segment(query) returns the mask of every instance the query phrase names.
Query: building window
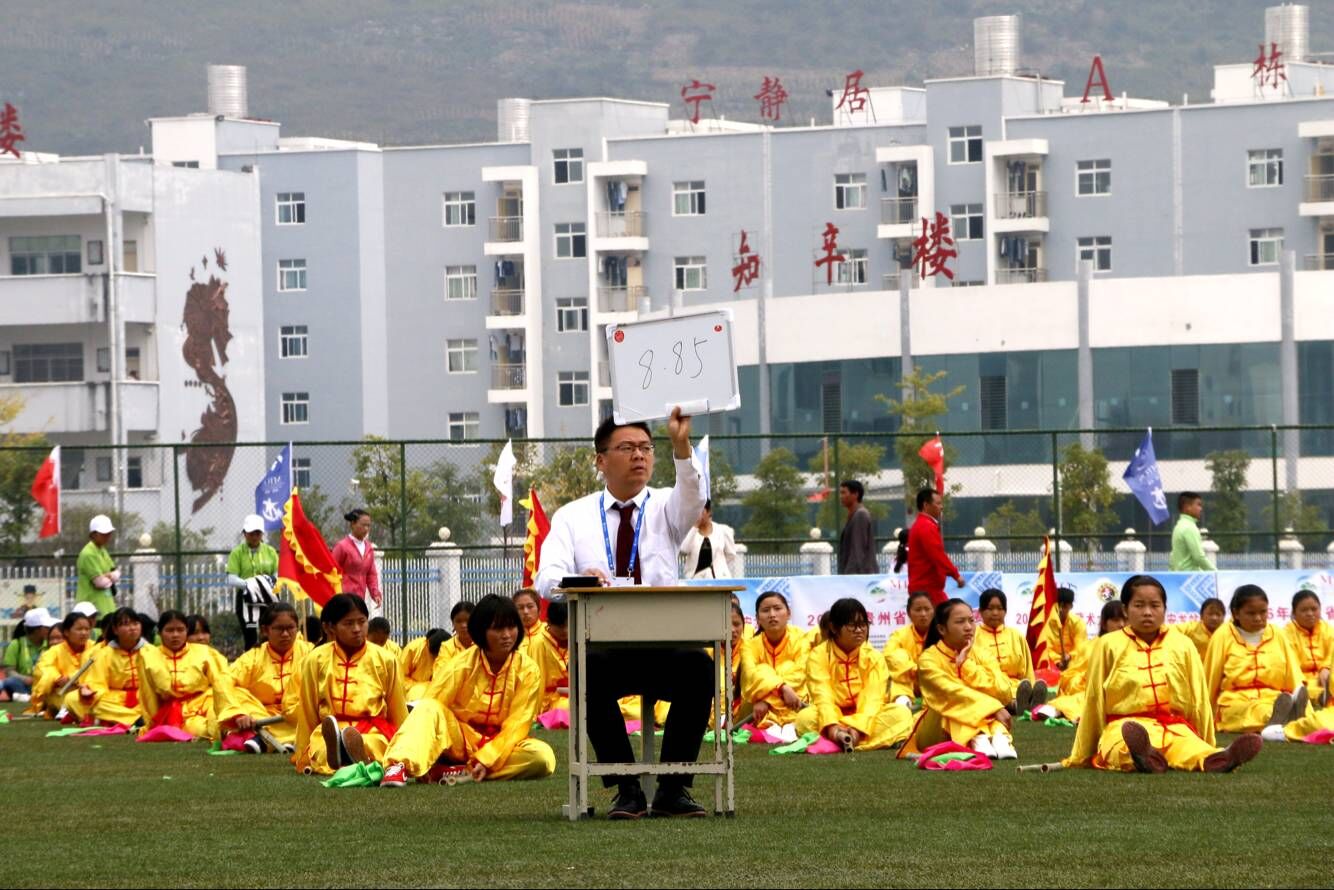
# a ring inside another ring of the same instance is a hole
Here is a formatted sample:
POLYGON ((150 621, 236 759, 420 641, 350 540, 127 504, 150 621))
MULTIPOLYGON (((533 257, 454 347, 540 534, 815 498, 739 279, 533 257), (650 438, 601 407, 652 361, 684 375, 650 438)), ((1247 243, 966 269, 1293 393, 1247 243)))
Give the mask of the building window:
POLYGON ((281 396, 281 424, 285 425, 306 424, 309 420, 309 394, 305 392, 284 392, 281 396))
POLYGON ((568 184, 584 182, 582 149, 575 148, 553 150, 554 170, 554 184, 568 184))
POLYGON ((980 163, 983 159, 982 127, 977 125, 949 127, 948 146, 949 164, 963 164, 980 163))
POLYGON ((63 236, 17 236, 9 238, 9 246, 12 275, 72 274, 81 272, 82 266, 81 261, 82 245, 80 235, 63 236))
POLYGON ((311 487, 311 458, 306 458, 294 457, 292 463, 292 481, 295 487, 299 489, 305 489, 311 487))
POLYGON ((1171 402, 1172 421, 1173 425, 1198 425, 1200 411, 1198 369, 1190 368, 1171 370, 1171 402))
POLYGON ((478 369, 478 344, 476 340, 464 339, 448 339, 447 344, 447 372, 452 373, 475 373, 478 369))
POLYGON ((834 181, 834 203, 835 209, 843 210, 848 209, 864 209, 867 204, 866 174, 858 173, 835 174, 834 181))
POLYGON ((97 456, 95 459, 95 477, 97 482, 112 482, 114 475, 114 467, 113 458, 109 456, 97 456))
POLYGON ((952 235, 957 241, 980 240, 984 238, 984 221, 983 204, 955 204, 950 207, 952 235))
POLYGON ((13 348, 14 360, 14 383, 75 382, 84 380, 83 358, 84 352, 82 343, 57 343, 53 344, 15 344, 13 348))
POLYGON ((558 375, 558 404, 563 407, 585 406, 589 404, 590 395, 589 372, 585 371, 560 371, 558 375))
POLYGON ((175 161, 171 162, 171 165, 176 168, 193 169, 199 169, 200 165, 199 161, 195 160, 190 161, 175 161))
POLYGON ((674 262, 674 286, 677 291, 698 291, 707 289, 707 279, 706 258, 701 256, 690 256, 688 257, 675 257, 674 262))
POLYGON ((555 228, 555 257, 560 258, 581 258, 586 257, 586 231, 584 223, 556 223, 555 228))
POLYGON ((836 283, 847 285, 859 285, 866 284, 868 279, 868 254, 866 249, 842 249, 845 259, 844 261, 836 264, 836 283))
POLYGON ((447 431, 449 441, 459 441, 480 438, 480 418, 478 412, 450 412, 448 416, 447 431))
POLYGON ((129 489, 139 489, 144 487, 143 477, 142 456, 128 456, 126 462, 126 487, 129 489))
POLYGON ((95 239, 88 241, 86 245, 87 259, 88 266, 99 266, 104 264, 104 241, 95 239))
POLYGON ((1264 229, 1251 229, 1249 233, 1249 265, 1254 266, 1277 265, 1283 243, 1283 228, 1266 228, 1264 229))
POLYGON ((1281 149, 1248 150, 1248 188, 1281 186, 1283 182, 1283 153, 1281 149))
POLYGON ((475 193, 470 191, 464 192, 444 192, 444 218, 443 225, 447 227, 474 226, 476 221, 476 210, 475 193))
POLYGON ((1077 161, 1077 182, 1076 195, 1082 196, 1110 195, 1111 187, 1111 161, 1107 159, 1077 161))
POLYGON ((557 332, 586 332, 588 328, 588 301, 586 297, 569 297, 556 299, 557 312, 557 332))
POLYGON ((298 291, 303 291, 307 289, 307 274, 306 259, 279 259, 278 264, 278 288, 279 292, 298 291))
POLYGON ((447 266, 445 272, 445 300, 476 300, 478 290, 477 269, 475 265, 458 265, 456 266, 447 266))
POLYGON ((304 192, 276 193, 276 224, 281 225, 301 225, 305 223, 305 199, 304 192))
POLYGON ((1110 236, 1077 237, 1077 261, 1089 260, 1093 262, 1093 272, 1110 272, 1112 268, 1112 240, 1110 236))
POLYGON ((687 216, 704 215, 706 206, 705 181, 682 181, 673 183, 673 216, 687 216))
POLYGON ((1002 375, 986 375, 980 377, 979 396, 980 418, 981 430, 1001 430, 1007 428, 1007 392, 1006 377, 1002 375))
POLYGON ((280 326, 280 358, 286 359, 291 358, 303 358, 308 357, 308 329, 306 325, 280 326))

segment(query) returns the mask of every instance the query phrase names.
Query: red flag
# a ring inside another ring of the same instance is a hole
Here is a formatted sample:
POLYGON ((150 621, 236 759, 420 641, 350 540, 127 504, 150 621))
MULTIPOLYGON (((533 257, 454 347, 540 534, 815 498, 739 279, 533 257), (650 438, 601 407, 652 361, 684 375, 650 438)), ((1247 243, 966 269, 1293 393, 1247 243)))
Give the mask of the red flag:
POLYGON ((39 539, 59 535, 61 528, 60 505, 60 446, 55 446, 38 471, 30 488, 31 496, 46 511, 39 535, 39 539))
POLYGON ((296 597, 307 597, 322 607, 333 596, 341 591, 341 574, 318 528, 307 519, 301 506, 298 492, 294 489, 284 507, 283 524, 280 545, 278 579, 275 585, 275 592, 289 591, 296 597))
POLYGON ((807 496, 808 503, 823 503, 832 491, 831 487, 823 487, 807 496))
POLYGON ((523 548, 524 558, 524 566, 522 578, 522 587, 532 587, 539 569, 541 546, 550 529, 550 523, 542 508, 535 489, 530 488, 529 497, 519 503, 530 511, 526 529, 527 533, 523 548))
POLYGON ((1046 624, 1056 603, 1057 588, 1050 556, 1050 540, 1044 537, 1043 554, 1038 567, 1038 575, 1029 612, 1029 620, 1026 637, 1035 664, 1040 663, 1045 649, 1045 642, 1042 638, 1042 631, 1046 624))
POLYGON ((940 494, 944 495, 944 481, 945 461, 943 444, 938 433, 934 438, 926 442, 919 451, 919 455, 934 471, 936 489, 940 494))

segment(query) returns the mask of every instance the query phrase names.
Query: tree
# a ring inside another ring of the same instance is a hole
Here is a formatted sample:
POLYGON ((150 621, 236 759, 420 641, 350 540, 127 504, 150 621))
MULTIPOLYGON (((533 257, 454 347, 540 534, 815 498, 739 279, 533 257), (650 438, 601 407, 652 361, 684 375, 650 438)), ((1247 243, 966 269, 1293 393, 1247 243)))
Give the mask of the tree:
MULTIPOLYGON (((916 492, 921 488, 935 486, 934 472, 919 455, 920 448, 936 433, 940 419, 947 414, 949 401, 963 394, 967 388, 961 385, 942 392, 933 391, 932 387, 948 376, 946 371, 928 373, 918 365, 911 375, 903 378, 902 385, 911 392, 903 402, 880 393, 876 398, 887 406, 889 413, 899 418, 901 434, 895 437, 894 445, 903 475, 903 489, 906 509, 909 514, 915 511, 916 492)), ((947 443, 944 447, 945 463, 947 468, 953 465, 957 457, 957 451, 947 443)), ((947 486, 944 497, 947 506, 949 496, 962 490, 962 485, 947 486)))
POLYGON ((406 504, 408 523, 419 521, 429 523, 427 511, 427 494, 429 487, 425 474, 421 469, 404 473, 400 445, 370 435, 352 450, 352 462, 361 500, 356 506, 369 511, 375 527, 384 531, 376 537, 385 547, 403 546, 406 539, 403 510, 406 504))
MULTIPOLYGON (((817 511, 816 525, 822 528, 840 529, 845 520, 845 513, 837 497, 838 486, 842 480, 849 479, 865 480, 880 473, 885 448, 870 441, 854 443, 841 439, 837 446, 837 466, 834 465, 834 449, 826 442, 825 449, 811 457, 808 463, 809 471, 824 478, 826 448, 828 452, 830 472, 836 474, 821 483, 830 489, 817 511)), ((876 520, 884 519, 890 514, 886 504, 867 500, 864 505, 876 520)))
MULTIPOLYGON (((457 465, 447 459, 441 459, 430 466, 426 472, 414 471, 410 476, 410 485, 422 485, 425 497, 422 511, 410 517, 410 544, 427 545, 438 541, 438 529, 443 526, 451 529, 450 541, 460 545, 478 543, 485 539, 488 521, 498 521, 498 495, 492 482, 493 468, 484 474, 484 479, 466 476, 457 465), (481 505, 485 503, 482 492, 488 492, 497 499, 496 510, 484 513, 481 505)), ((515 510, 515 524, 519 523, 522 509, 515 510)), ((521 497, 516 479, 515 498, 521 497)), ((513 523, 510 528, 511 536, 516 531, 513 523)), ((493 528, 499 533, 499 525, 493 528)))
POLYGON ((986 516, 983 523, 988 538, 997 544, 998 550, 1003 552, 1040 550, 1041 540, 1029 540, 1011 541, 1012 537, 1029 537, 1040 538, 1047 534, 1049 527, 1036 507, 1023 512, 1013 500, 1008 500, 986 516))
POLYGON ((547 457, 546 461, 531 471, 530 485, 537 490, 544 512, 550 517, 559 506, 600 489, 604 485, 596 469, 594 449, 590 446, 565 447, 557 446, 555 452, 547 457))
MULTIPOLYGON (((1329 526, 1321 510, 1317 505, 1305 503, 1300 491, 1278 493, 1279 520, 1278 525, 1281 530, 1293 529, 1297 533, 1297 538, 1307 550, 1322 548, 1327 544, 1329 536, 1329 526)), ((1272 503, 1264 508, 1265 523, 1267 528, 1273 528, 1274 507, 1272 503)))
POLYGON ((1205 456, 1205 466, 1212 478, 1206 525, 1222 552, 1236 553, 1245 552, 1250 544, 1244 533, 1248 527, 1244 493, 1247 485, 1247 472, 1252 458, 1244 450, 1215 451, 1205 456))
MULTIPOLYGON (((794 454, 786 448, 775 448, 762 458, 756 467, 754 474, 757 487, 743 497, 742 504, 750 510, 750 517, 742 531, 743 537, 749 539, 805 538, 808 529, 807 506, 802 494, 802 478, 794 454)), ((775 550, 793 550, 797 545, 782 545, 775 550)))
MULTIPOLYGON (((709 456, 710 484, 710 497, 715 508, 735 499, 737 490, 735 474, 723 448, 710 448, 709 456)), ((649 484, 654 487, 672 487, 675 483, 674 455, 665 424, 654 430, 655 459, 653 472, 649 484)))
MULTIPOLYGON (((149 531, 153 549, 161 553, 177 551, 175 522, 160 520, 149 531)), ((209 541, 214 532, 213 528, 198 530, 182 527, 179 551, 205 551, 210 549, 209 541)))
POLYGON ((330 547, 343 535, 344 521, 341 513, 337 512, 328 497, 318 484, 300 490, 300 498, 302 509, 308 520, 319 529, 330 547))
POLYGON ((1117 492, 1108 479, 1108 461, 1098 449, 1086 450, 1077 442, 1066 448, 1059 467, 1061 491, 1060 498, 1062 513, 1060 531, 1067 537, 1085 537, 1089 555, 1089 568, 1093 568, 1092 557, 1098 546, 1097 536, 1106 533, 1116 524, 1117 516, 1112 508, 1117 498, 1117 492))
POLYGON ((43 435, 12 432, 8 429, 24 408, 24 401, 20 396, 0 396, 0 429, 6 430, 0 436, 0 552, 14 554, 22 552, 24 540, 32 530, 39 509, 31 494, 31 486, 38 470, 47 456, 42 450, 49 446, 43 435))
POLYGON ((135 550, 139 545, 138 540, 144 529, 144 523, 140 514, 129 512, 123 513, 104 507, 80 505, 62 506, 61 531, 59 535, 29 545, 25 548, 29 553, 42 554, 52 554, 58 551, 68 558, 75 558, 88 541, 90 521, 94 515, 106 514, 117 531, 108 549, 114 552, 127 552, 135 550))

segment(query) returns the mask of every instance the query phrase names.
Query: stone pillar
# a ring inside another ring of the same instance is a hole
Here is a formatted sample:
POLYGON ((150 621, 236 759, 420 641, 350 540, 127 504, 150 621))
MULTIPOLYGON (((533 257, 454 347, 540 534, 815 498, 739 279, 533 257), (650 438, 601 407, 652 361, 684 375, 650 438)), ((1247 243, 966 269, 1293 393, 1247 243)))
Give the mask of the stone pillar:
POLYGON ((152 537, 145 532, 139 539, 140 546, 129 559, 133 581, 132 605, 135 610, 148 615, 156 620, 159 614, 157 599, 160 590, 161 568, 161 557, 152 547, 152 537))
POLYGON ((979 526, 974 529, 974 538, 966 542, 963 549, 970 567, 972 571, 987 572, 994 571, 997 548, 995 544, 985 538, 986 532, 984 527, 979 526))
POLYGON ((739 542, 735 544, 737 577, 746 578, 746 559, 748 552, 748 547, 743 543, 739 542))
POLYGON ((1115 548, 1118 572, 1144 573, 1146 564, 1146 546, 1135 539, 1134 529, 1128 527, 1125 531, 1125 539, 1117 544, 1115 548))
POLYGON ((833 546, 827 542, 820 540, 820 529, 812 528, 810 534, 812 540, 801 546, 799 553, 810 558, 812 563, 812 574, 827 576, 833 574, 833 546))
POLYGON ((1304 547, 1295 535, 1293 527, 1286 527, 1284 536, 1279 542, 1280 559, 1285 568, 1299 570, 1303 568, 1304 556, 1304 547))
POLYGON ((440 627, 450 629, 449 613, 454 604, 461 599, 461 564, 462 552, 459 546, 449 541, 451 531, 446 527, 441 527, 438 532, 439 540, 428 547, 426 555, 432 578, 431 593, 429 600, 426 628, 440 627))

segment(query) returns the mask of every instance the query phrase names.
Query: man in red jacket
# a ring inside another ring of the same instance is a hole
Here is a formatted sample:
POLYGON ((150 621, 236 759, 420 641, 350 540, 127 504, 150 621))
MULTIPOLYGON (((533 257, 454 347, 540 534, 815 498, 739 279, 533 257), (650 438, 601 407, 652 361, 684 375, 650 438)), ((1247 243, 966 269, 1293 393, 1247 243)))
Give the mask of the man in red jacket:
POLYGON ((933 603, 937 605, 946 601, 945 582, 947 577, 954 578, 958 587, 964 587, 964 581, 945 551, 940 523, 942 512, 942 497, 934 488, 923 488, 916 496, 918 515, 908 534, 908 589, 910 593, 923 592, 929 594, 933 603))

